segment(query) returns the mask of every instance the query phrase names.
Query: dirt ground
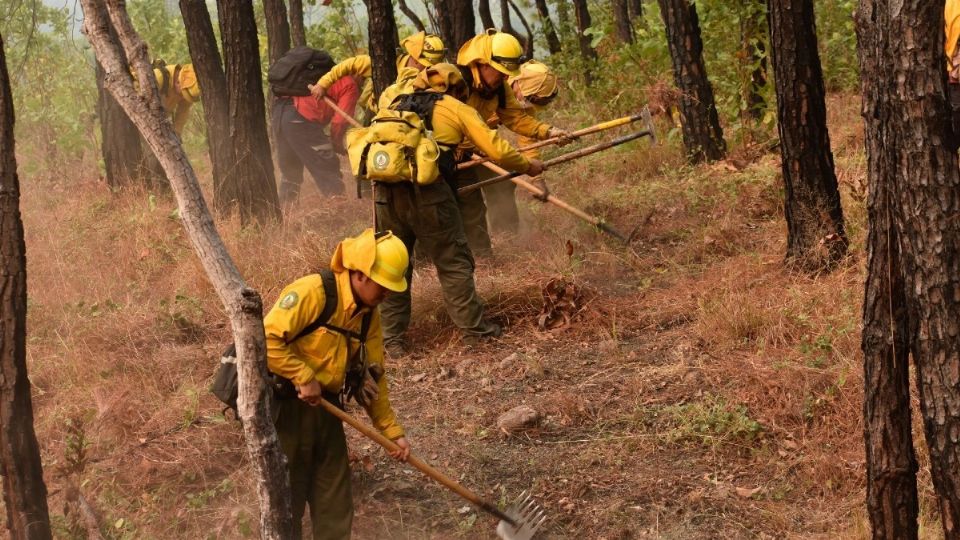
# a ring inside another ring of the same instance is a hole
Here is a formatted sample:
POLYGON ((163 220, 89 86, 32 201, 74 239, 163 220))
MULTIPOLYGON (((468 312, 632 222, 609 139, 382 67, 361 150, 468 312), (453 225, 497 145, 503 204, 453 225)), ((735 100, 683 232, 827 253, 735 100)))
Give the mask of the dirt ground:
MULTIPOLYGON (((505 325, 504 338, 479 344, 464 343, 444 313, 435 272, 422 264, 414 277, 415 352, 388 365, 392 400, 417 454, 489 499, 504 505, 527 489, 549 512, 543 538, 865 538, 859 335, 864 253, 864 161, 857 104, 841 96, 830 101, 832 136, 851 245, 850 256, 830 274, 812 276, 793 272, 782 263, 785 241, 778 156, 765 143, 739 144, 725 162, 697 167, 683 165, 674 136, 653 150, 642 142, 573 163, 547 176, 555 193, 600 215, 627 233, 636 228, 635 241, 625 247, 558 211, 519 194, 525 225, 519 236, 495 236, 495 258, 477 261, 478 287, 490 315, 505 325), (545 331, 538 326, 546 283, 561 279, 582 295, 568 323, 545 331), (535 427, 507 436, 496 427, 499 415, 523 403, 540 413, 535 427)), ((258 507, 239 429, 207 391, 218 354, 229 338, 225 316, 183 234, 171 198, 137 191, 110 194, 91 169, 69 175, 24 174, 23 204, 29 263, 29 357, 37 425, 58 538, 78 538, 76 513, 65 501, 69 485, 78 485, 108 538, 256 538, 258 507)), ((371 443, 351 432, 356 539, 492 538, 496 521, 394 461, 371 443)), ((282 227, 246 231, 229 221, 220 228, 244 275, 270 306, 284 284, 326 263, 337 240, 360 230, 369 220, 370 200, 324 199, 307 185, 301 205, 282 227)), ((924 537, 933 538, 930 503, 930 487, 923 492, 924 537)))

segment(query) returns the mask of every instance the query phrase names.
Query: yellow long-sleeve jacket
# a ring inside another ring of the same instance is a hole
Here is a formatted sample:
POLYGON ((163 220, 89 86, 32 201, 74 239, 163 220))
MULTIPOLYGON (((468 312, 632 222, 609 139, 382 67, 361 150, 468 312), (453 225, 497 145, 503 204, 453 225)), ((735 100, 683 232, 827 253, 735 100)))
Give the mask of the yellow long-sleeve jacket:
MULTIPOLYGON (((323 310, 326 300, 322 279, 318 273, 295 280, 282 291, 277 302, 264 319, 266 337, 268 366, 270 371, 288 379, 298 386, 317 380, 325 392, 339 393, 343 386, 350 355, 359 347, 357 341, 322 327, 288 344, 298 333, 317 319, 323 310)), ((359 333, 364 315, 371 310, 357 305, 351 288, 349 270, 335 271, 339 302, 328 322, 332 325, 359 333)), ((405 435, 389 402, 387 377, 384 373, 379 382, 379 397, 366 408, 375 427, 392 440, 405 435)), ((368 364, 384 364, 384 350, 379 310, 373 310, 366 340, 367 358, 368 364)))
MULTIPOLYGON (((326 90, 330 88, 336 81, 347 76, 357 76, 365 79, 361 92, 361 99, 360 103, 375 113, 379 107, 384 107, 385 91, 378 101, 373 95, 372 82, 372 58, 368 55, 359 55, 342 60, 318 80, 317 84, 326 90)), ((408 55, 402 55, 398 62, 398 74, 395 85, 411 81, 418 75, 419 70, 405 65, 408 55)), ((392 97, 386 104, 392 103, 392 97)), ((393 98, 398 94, 394 93, 393 98)))
POLYGON ((190 107, 200 99, 198 82, 192 64, 183 65, 168 65, 164 68, 164 72, 156 68, 154 70, 164 109, 172 115, 172 119, 176 133, 181 134, 184 127, 189 118, 190 107))
POLYGON ((958 41, 960 41, 960 0, 946 0, 944 12, 945 28, 945 35, 944 50, 947 61, 947 71, 954 83, 960 76, 960 65, 957 65, 958 49, 958 41))
POLYGON ((467 143, 471 144, 504 168, 523 173, 529 169, 529 161, 494 130, 489 127, 475 108, 458 100, 447 93, 451 88, 464 85, 458 69, 452 64, 441 63, 433 66, 419 73, 412 85, 414 89, 434 91, 447 94, 435 104, 432 119, 433 135, 436 142, 451 148, 457 147, 467 143))
POLYGON ((499 106, 500 98, 497 94, 490 98, 485 98, 472 88, 470 94, 465 103, 476 109, 482 118, 490 118, 496 115, 504 126, 517 134, 539 140, 546 139, 551 126, 538 120, 519 102, 505 79, 503 83, 504 107, 499 106))

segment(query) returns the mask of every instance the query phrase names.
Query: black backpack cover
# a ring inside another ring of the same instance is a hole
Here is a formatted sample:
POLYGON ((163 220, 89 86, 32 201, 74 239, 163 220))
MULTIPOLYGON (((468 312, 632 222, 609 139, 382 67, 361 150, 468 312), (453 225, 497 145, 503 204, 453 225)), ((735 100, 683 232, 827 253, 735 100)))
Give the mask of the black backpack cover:
POLYGON ((314 84, 335 65, 335 61, 327 52, 304 46, 298 46, 288 51, 271 66, 268 71, 268 80, 272 93, 277 96, 304 96, 311 95, 308 86, 314 84))

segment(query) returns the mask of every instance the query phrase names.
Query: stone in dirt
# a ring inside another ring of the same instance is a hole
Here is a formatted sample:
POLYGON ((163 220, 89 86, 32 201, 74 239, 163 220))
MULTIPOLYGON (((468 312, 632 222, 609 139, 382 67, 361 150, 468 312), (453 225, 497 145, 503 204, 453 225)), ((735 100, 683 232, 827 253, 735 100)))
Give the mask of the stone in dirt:
POLYGON ((509 410, 501 415, 497 420, 497 426, 503 433, 509 435, 519 432, 537 425, 541 417, 540 413, 528 405, 520 405, 509 410))

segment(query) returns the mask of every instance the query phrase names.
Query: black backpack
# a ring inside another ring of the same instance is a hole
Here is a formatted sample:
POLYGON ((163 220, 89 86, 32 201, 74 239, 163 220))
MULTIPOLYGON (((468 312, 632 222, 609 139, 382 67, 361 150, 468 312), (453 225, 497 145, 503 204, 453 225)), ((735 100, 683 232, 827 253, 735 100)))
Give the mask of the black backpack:
POLYGON ((268 71, 268 80, 272 93, 277 96, 305 96, 310 95, 308 85, 316 84, 319 78, 328 72, 335 64, 334 60, 327 52, 303 46, 298 46, 288 51, 271 66, 268 71))
MULTIPOLYGON (((328 322, 337 307, 339 300, 336 279, 332 271, 323 269, 320 273, 322 279, 325 296, 324 308, 315 321, 306 327, 287 343, 291 343, 323 327, 348 337, 360 340, 361 344, 365 343, 371 315, 365 315, 359 334, 332 325, 328 322)), ((226 407, 222 410, 232 409, 237 419, 238 381, 235 344, 231 343, 221 355, 219 366, 215 374, 210 390, 226 407)), ((269 381, 272 387, 275 399, 291 399, 297 397, 297 392, 292 382, 271 372, 269 381)))

